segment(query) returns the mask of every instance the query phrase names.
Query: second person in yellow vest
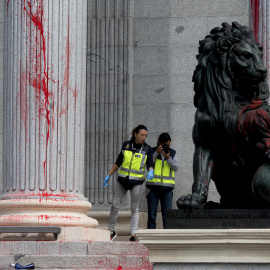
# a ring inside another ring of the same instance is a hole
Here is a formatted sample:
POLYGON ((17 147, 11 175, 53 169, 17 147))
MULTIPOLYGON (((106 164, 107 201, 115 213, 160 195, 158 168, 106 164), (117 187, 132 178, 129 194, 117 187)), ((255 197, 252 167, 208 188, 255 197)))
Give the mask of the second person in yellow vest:
POLYGON ((159 200, 161 204, 162 217, 163 221, 163 229, 165 226, 165 211, 172 209, 172 205, 173 191, 175 184, 175 178, 174 174, 178 169, 178 164, 176 155, 176 151, 170 147, 171 141, 171 136, 167 133, 161 133, 158 139, 157 145, 158 146, 152 149, 153 154, 154 168, 154 179, 149 179, 146 183, 146 189, 148 208, 148 218, 147 229, 156 229, 156 218, 159 200))

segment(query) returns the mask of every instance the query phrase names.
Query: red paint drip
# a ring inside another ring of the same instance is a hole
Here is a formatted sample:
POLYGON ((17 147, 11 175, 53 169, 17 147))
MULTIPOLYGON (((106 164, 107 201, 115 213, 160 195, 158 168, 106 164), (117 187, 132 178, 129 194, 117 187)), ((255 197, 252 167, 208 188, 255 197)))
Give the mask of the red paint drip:
POLYGON ((44 175, 44 179, 47 179, 45 178, 46 174, 46 158, 45 161, 43 163, 43 169, 44 175))
POLYGON ((6 5, 7 3, 7 12, 8 10, 10 0, 7 0, 6 5))
MULTIPOLYGON (((50 136, 50 123, 51 119, 50 112, 50 104, 49 99, 51 94, 48 90, 48 81, 49 79, 47 70, 46 47, 46 39, 43 22, 44 21, 43 6, 43 2, 37 6, 37 10, 34 12, 32 8, 31 1, 27 0, 27 4, 24 0, 24 9, 27 15, 31 20, 37 33, 39 31, 41 38, 41 44, 42 55, 38 54, 38 47, 34 48, 33 55, 37 54, 36 58, 37 64, 33 66, 32 74, 33 76, 29 73, 29 84, 32 78, 32 85, 35 90, 36 94, 36 99, 39 106, 39 117, 42 116, 46 119, 48 127, 46 136, 47 144, 50 136), (43 61, 43 69, 42 74, 38 74, 41 67, 41 63, 40 62, 42 56, 43 61), (44 94, 41 98, 40 93, 44 94)), ((39 46, 37 36, 36 39, 36 46, 39 46)), ((31 25, 28 25, 29 28, 31 29, 31 25)))
POLYGON ((251 9, 252 25, 253 31, 255 39, 258 43, 259 40, 258 38, 259 30, 259 12, 260 4, 260 0, 251 0, 251 9))

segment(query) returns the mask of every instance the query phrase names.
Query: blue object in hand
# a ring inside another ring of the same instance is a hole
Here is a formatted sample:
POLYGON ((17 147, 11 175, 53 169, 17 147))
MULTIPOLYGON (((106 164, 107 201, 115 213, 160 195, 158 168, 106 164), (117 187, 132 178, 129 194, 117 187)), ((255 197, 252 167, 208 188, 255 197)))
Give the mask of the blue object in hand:
POLYGON ((154 170, 152 169, 150 169, 147 175, 147 181, 152 180, 154 177, 154 170))
POLYGON ((103 182, 103 186, 106 187, 108 186, 108 182, 110 178, 110 175, 106 175, 106 176, 103 182))

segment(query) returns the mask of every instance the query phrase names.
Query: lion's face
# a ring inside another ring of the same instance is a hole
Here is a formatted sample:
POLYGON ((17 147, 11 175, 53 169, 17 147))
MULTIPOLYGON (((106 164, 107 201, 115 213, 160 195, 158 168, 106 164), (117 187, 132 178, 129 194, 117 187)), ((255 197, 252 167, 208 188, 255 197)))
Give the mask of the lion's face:
POLYGON ((241 104, 247 104, 255 99, 266 100, 269 96, 269 91, 266 79, 266 74, 267 70, 264 65, 262 59, 262 48, 256 41, 251 30, 245 26, 241 26, 238 22, 233 22, 232 25, 225 23, 222 24, 222 28, 218 27, 211 30, 209 35, 199 42, 199 53, 197 56, 198 64, 194 72, 193 77, 195 95, 194 96, 194 105, 202 111, 208 110, 213 123, 224 121, 225 114, 241 104))
POLYGON ((261 82, 264 82, 266 77, 267 71, 263 63, 262 57, 262 53, 257 44, 251 45, 245 41, 242 41, 233 45, 229 52, 230 57, 229 60, 229 68, 231 72, 234 81, 236 82, 238 90, 242 93, 248 93, 255 90, 257 93, 260 86, 261 82))

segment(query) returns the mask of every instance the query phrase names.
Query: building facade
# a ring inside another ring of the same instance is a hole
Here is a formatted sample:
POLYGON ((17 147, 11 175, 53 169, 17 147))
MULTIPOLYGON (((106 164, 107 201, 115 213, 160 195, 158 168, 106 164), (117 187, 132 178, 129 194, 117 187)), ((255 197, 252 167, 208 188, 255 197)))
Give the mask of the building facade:
MULTIPOLYGON (((177 151, 179 170, 176 174, 176 184, 172 206, 176 208, 175 201, 181 196, 191 192, 192 178, 192 163, 194 147, 191 134, 194 121, 194 115, 192 74, 197 63, 198 42, 208 34, 210 30, 224 22, 230 23, 234 21, 252 27, 259 41, 264 48, 265 62, 269 69, 269 4, 267 0, 146 0, 74 0, 60 1, 38 0, 0 0, 0 101, 0 161, 1 165, 0 180, 3 184, 2 195, 25 192, 41 191, 60 197, 65 191, 69 193, 65 198, 75 194, 79 200, 89 200, 94 208, 87 214, 106 223, 113 196, 113 183, 116 179, 116 174, 111 178, 108 188, 103 188, 103 179, 115 161, 120 150, 122 142, 130 138, 132 128, 139 124, 145 124, 149 129, 147 142, 155 147, 159 133, 168 132, 172 138, 172 147, 177 151)), ((145 196, 143 192, 140 205, 140 227, 145 227, 147 206, 145 196)), ((128 196, 123 201, 120 218, 127 221, 129 216, 130 201, 128 196)), ((217 202, 219 197, 212 182, 208 198, 217 202)))

